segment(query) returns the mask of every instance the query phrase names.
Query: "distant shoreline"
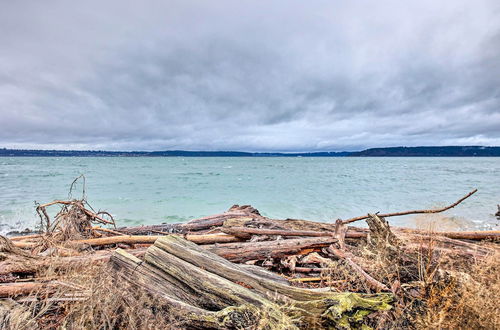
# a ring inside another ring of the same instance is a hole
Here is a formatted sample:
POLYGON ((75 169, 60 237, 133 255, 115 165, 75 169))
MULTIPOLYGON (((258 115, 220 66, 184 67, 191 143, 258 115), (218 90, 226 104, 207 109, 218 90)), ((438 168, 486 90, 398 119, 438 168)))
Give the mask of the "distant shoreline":
POLYGON ((158 151, 111 151, 89 150, 46 150, 0 149, 0 157, 500 157, 500 147, 472 146, 423 146, 421 147, 400 147, 372 148, 361 151, 321 152, 304 152, 294 153, 272 152, 251 152, 229 151, 188 151, 180 150, 158 151))

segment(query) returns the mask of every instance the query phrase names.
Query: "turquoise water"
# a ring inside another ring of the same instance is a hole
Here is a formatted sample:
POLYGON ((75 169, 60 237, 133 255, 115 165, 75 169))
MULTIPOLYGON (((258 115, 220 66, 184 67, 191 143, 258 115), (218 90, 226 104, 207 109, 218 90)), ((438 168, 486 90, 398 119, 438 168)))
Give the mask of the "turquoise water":
MULTIPOLYGON (((23 229, 37 222, 33 201, 46 202, 67 197, 69 185, 80 173, 85 175, 88 200, 95 209, 106 210, 113 214, 120 225, 146 224, 183 221, 224 211, 234 204, 251 204, 267 216, 278 218, 300 218, 324 221, 331 221, 337 218, 347 218, 377 211, 386 212, 443 206, 454 201, 474 188, 480 191, 458 207, 444 214, 464 228, 494 228, 500 222, 493 216, 500 201, 500 158, 0 158, 0 230, 23 229)), ((395 225, 413 225, 415 220, 412 216, 391 219, 395 225)))

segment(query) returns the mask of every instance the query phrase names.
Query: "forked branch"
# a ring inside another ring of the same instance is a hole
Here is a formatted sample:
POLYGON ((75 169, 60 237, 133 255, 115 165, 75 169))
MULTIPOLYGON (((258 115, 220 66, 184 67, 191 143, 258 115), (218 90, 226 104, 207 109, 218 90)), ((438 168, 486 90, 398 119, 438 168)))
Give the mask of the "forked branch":
MULTIPOLYGON (((448 206, 442 208, 436 209, 414 210, 408 211, 398 212, 382 214, 376 214, 380 217, 387 217, 400 216, 414 214, 427 214, 440 213, 448 210, 456 206, 477 192, 477 188, 473 190, 466 195, 452 204, 448 206)), ((342 221, 343 224, 347 224, 362 220, 368 219, 371 215, 364 215, 366 216, 361 216, 348 219, 342 221)))

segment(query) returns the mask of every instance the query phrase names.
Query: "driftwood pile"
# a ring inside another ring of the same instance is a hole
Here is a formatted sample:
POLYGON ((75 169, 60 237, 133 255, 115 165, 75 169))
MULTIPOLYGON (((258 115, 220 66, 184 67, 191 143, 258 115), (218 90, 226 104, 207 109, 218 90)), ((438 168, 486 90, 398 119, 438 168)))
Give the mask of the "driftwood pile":
MULTIPOLYGON (((111 266, 109 275, 162 300, 162 309, 180 322, 181 327, 200 328, 292 328, 325 327, 349 329, 369 324, 380 326, 380 319, 389 319, 389 311, 405 304, 409 298, 417 299, 425 294, 425 285, 446 273, 445 265, 440 258, 449 254, 455 260, 475 260, 495 253, 496 244, 482 244, 483 240, 497 242, 500 237, 500 231, 431 233, 412 229, 390 228, 385 217, 416 213, 437 213, 456 206, 474 191, 450 206, 439 210, 421 210, 382 215, 372 214, 333 223, 323 223, 297 219, 275 220, 263 216, 251 206, 234 206, 225 213, 181 223, 117 228, 110 214, 89 210, 83 200, 60 201, 38 206, 43 224, 43 232, 24 236, 0 237, 0 322, 7 326, 14 312, 22 316, 28 304, 41 304, 50 300, 53 304, 83 303, 88 295, 88 289, 65 278, 64 273, 100 264, 111 266), (54 205, 63 206, 53 222, 45 208, 54 205), (357 220, 367 220, 368 228, 347 226, 357 220), (340 267, 352 275, 354 284, 338 274, 340 267), (386 273, 380 272, 380 265, 384 265, 386 273), (392 267, 405 266, 392 272, 392 267)), ((55 308, 50 313, 65 313, 55 308)))

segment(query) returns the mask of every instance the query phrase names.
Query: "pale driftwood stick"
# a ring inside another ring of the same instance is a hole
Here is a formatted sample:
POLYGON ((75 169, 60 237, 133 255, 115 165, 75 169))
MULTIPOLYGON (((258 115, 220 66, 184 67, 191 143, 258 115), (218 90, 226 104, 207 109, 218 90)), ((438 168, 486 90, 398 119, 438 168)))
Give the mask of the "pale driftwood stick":
POLYGON ((95 226, 88 229, 99 231, 112 234, 115 235, 123 235, 123 233, 113 230, 107 228, 97 227, 99 226, 95 226))
POLYGON ((346 282, 346 280, 332 280, 327 277, 302 277, 304 278, 299 278, 291 279, 290 282, 321 282, 323 281, 329 284, 339 283, 346 282))
POLYGON ((52 292, 59 286, 59 284, 50 282, 46 283, 35 282, 12 283, 0 283, 0 298, 11 297, 22 295, 27 295, 31 293, 36 291, 45 290, 47 293, 52 292))
MULTIPOLYGON (((378 214, 379 217, 387 217, 400 216, 414 214, 425 214, 440 213, 450 209, 456 206, 466 199, 473 195, 473 194, 477 192, 477 188, 473 190, 466 195, 454 203, 446 207, 438 209, 415 210, 391 213, 382 214, 378 214)), ((361 220, 369 218, 371 216, 367 215, 348 219, 341 222, 347 224, 361 220)))
POLYGON ((304 273, 312 273, 321 272, 325 271, 332 270, 332 268, 321 268, 303 267, 295 267, 293 271, 295 272, 304 273))
POLYGON ((15 241, 30 240, 39 238, 43 236, 43 234, 32 234, 34 235, 30 235, 18 236, 8 237, 11 241, 15 241))

